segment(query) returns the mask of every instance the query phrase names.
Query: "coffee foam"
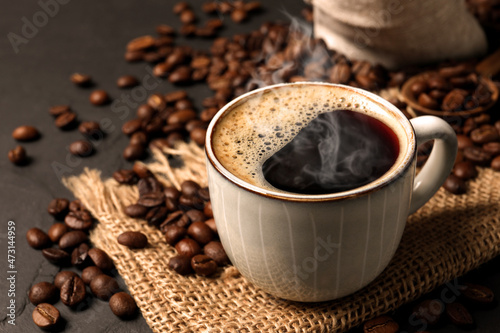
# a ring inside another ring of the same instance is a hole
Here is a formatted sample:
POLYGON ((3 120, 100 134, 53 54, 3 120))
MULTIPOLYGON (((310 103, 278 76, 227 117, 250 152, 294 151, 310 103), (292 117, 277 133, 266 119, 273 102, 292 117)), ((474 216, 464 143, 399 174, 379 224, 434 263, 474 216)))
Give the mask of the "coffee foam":
POLYGON ((227 170, 240 179, 255 186, 274 191, 285 192, 274 187, 266 181, 262 172, 262 166, 265 161, 294 138, 301 129, 305 127, 320 114, 337 110, 349 110, 364 113, 385 123, 395 132, 399 140, 400 153, 395 165, 402 159, 408 143, 403 127, 393 125, 397 122, 390 117, 382 106, 375 102, 355 94, 348 90, 325 85, 304 84, 306 85, 285 85, 278 88, 266 90, 247 99, 240 101, 223 115, 216 124, 212 136, 212 146, 216 157, 227 170))

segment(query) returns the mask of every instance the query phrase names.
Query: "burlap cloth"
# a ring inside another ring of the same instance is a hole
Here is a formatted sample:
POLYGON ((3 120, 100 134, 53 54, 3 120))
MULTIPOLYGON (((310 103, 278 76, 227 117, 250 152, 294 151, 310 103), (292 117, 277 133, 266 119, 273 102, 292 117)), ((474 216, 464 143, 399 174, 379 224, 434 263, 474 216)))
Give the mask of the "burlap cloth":
MULTIPOLYGON (((199 332, 290 331, 310 331, 343 332, 373 317, 390 311, 432 290, 436 287, 476 267, 500 254, 500 175, 489 169, 481 169, 477 179, 469 183, 468 194, 458 196, 449 194, 442 189, 423 207, 409 218, 400 246, 389 266, 375 281, 357 293, 335 301, 316 303, 298 303, 275 298, 247 282, 234 267, 227 267, 215 277, 181 276, 168 269, 169 258, 175 254, 174 248, 166 244, 160 231, 141 220, 131 219, 122 213, 122 208, 136 201, 138 194, 135 186, 120 185, 112 179, 102 180, 97 170, 85 170, 83 174, 65 180, 65 184, 88 208, 99 221, 91 235, 91 240, 110 255, 153 332, 195 331, 199 332), (148 235, 150 246, 141 250, 130 250, 118 244, 115 237, 127 230, 140 230, 148 235)), ((191 178, 206 184, 202 149, 185 144, 175 149, 166 150, 167 154, 181 156, 185 163, 182 168, 170 168, 168 159, 158 151, 153 152, 156 160, 148 166, 166 183, 173 182, 177 187, 180 181, 191 178)))

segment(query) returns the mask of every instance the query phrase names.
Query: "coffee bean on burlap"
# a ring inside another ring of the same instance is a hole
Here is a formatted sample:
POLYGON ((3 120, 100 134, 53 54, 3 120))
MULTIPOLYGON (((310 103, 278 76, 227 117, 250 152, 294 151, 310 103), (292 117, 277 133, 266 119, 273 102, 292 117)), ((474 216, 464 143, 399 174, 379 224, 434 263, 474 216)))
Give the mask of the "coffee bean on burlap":
POLYGON ((117 242, 122 245, 126 246, 132 249, 141 249, 147 246, 148 242, 147 236, 140 232, 134 231, 128 231, 121 234, 117 237, 117 242))
POLYGON ((212 259, 206 255, 204 254, 199 254, 194 256, 191 260, 191 265, 196 274, 204 276, 209 276, 214 274, 217 270, 217 263, 212 259))
POLYGON ((477 177, 478 173, 476 166, 471 162, 469 161, 462 161, 455 164, 453 170, 453 174, 457 177, 464 180, 468 180, 477 177))
POLYGON ((443 184, 443 187, 449 192, 453 194, 463 194, 467 191, 467 186, 464 180, 460 178, 453 174, 452 174, 448 176, 443 184))
POLYGON ((129 216, 133 218, 144 218, 149 210, 149 208, 143 206, 138 204, 131 204, 133 205, 126 206, 124 209, 124 213, 129 216))
POLYGON ((204 222, 198 221, 194 222, 188 227, 187 232, 189 236, 200 244, 203 245, 208 243, 213 240, 214 236, 214 234, 210 227, 205 224, 204 222))
POLYGON ((203 251, 205 255, 206 255, 215 261, 219 266, 223 266, 227 265, 231 262, 230 261, 220 241, 212 241, 210 242, 204 246, 203 251))
POLYGON ((191 258, 184 256, 179 255, 172 257, 169 261, 169 268, 182 275, 186 275, 192 273, 193 271, 191 265, 191 258))
POLYGON ((187 232, 186 228, 180 227, 174 224, 175 225, 168 225, 161 230, 164 234, 166 242, 170 245, 175 246, 180 240, 184 238, 187 233, 187 232))
POLYGON ((115 171, 112 176, 118 183, 123 184, 132 185, 137 183, 138 179, 136 174, 133 170, 121 169, 116 171, 115 171))
POLYGON ((40 282, 32 286, 30 289, 28 296, 29 299, 32 304, 37 305, 41 303, 52 303, 57 301, 59 292, 57 287, 53 283, 45 282, 40 282))
POLYGON ((184 256, 191 258, 196 255, 201 253, 202 251, 201 247, 200 246, 195 240, 187 238, 185 238, 181 240, 175 245, 175 247, 179 255, 184 256))

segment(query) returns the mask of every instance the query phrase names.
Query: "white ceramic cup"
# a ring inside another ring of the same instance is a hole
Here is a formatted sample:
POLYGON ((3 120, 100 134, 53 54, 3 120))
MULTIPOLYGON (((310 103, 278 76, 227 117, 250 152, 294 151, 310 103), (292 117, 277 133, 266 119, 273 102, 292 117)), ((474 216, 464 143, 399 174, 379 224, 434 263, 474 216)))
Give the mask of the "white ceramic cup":
POLYGON ((331 300, 350 294, 364 287, 373 280, 385 269, 398 247, 408 215, 415 211, 431 198, 449 174, 453 165, 457 150, 456 136, 452 128, 444 121, 436 117, 426 116, 409 120, 393 105, 376 95, 363 90, 341 85, 322 83, 295 83, 275 85, 252 91, 237 98, 222 108, 213 119, 207 131, 206 152, 211 203, 220 239, 232 263, 252 283, 273 295, 290 300, 307 302, 331 300), (253 101, 277 89, 301 89, 310 88, 327 89, 329 94, 351 105, 357 105, 362 102, 396 133, 400 144, 400 154, 394 166, 380 178, 364 186, 347 191, 332 194, 312 195, 286 193, 253 185, 237 177, 223 166, 214 152, 214 131, 220 124, 221 120, 239 105, 253 101), (430 157, 421 171, 416 176, 416 146, 433 139, 435 142, 430 157))

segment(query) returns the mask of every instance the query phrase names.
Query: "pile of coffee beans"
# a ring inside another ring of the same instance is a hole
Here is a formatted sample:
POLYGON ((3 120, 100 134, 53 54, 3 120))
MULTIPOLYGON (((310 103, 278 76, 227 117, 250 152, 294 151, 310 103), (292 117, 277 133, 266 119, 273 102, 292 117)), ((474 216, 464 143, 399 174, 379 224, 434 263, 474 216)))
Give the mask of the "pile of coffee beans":
MULTIPOLYGON (((47 210, 59 222, 55 222, 46 233, 38 228, 32 228, 27 231, 26 238, 29 245, 35 249, 41 250, 43 255, 49 262, 62 268, 74 267, 81 271, 80 275, 73 271, 63 270, 58 273, 52 282, 44 281, 34 284, 31 288, 28 295, 30 302, 36 306, 32 316, 36 325, 45 329, 53 329, 60 321, 60 312, 52 305, 60 300, 63 304, 75 310, 84 307, 91 295, 105 301, 110 301, 110 308, 119 318, 131 318, 136 312, 137 307, 132 297, 124 292, 120 292, 119 285, 113 276, 114 272, 114 265, 112 260, 104 251, 89 244, 88 232, 92 229, 95 221, 91 214, 82 204, 79 200, 70 201, 64 198, 55 198, 49 204, 47 210)), ((131 232, 124 239, 124 243, 132 247, 144 247, 147 243, 147 237, 141 233, 131 232)))
MULTIPOLYGON (((229 260, 218 237, 208 192, 208 188, 204 188, 194 181, 188 180, 182 183, 179 190, 173 186, 166 187, 141 163, 136 162, 132 170, 118 170, 112 176, 118 183, 126 185, 137 185, 139 192, 139 198, 136 203, 124 208, 124 213, 133 218, 145 219, 149 224, 158 227, 165 236, 165 241, 176 249, 177 255, 169 260, 169 268, 183 275, 194 273, 204 276, 210 276, 216 273, 218 267, 223 267, 229 264, 229 260)), ((136 233, 129 232, 119 235, 118 243, 134 248, 141 248, 147 245, 147 240, 136 233)))
POLYGON ((427 78, 415 81, 410 87, 410 90, 418 104, 428 109, 435 110, 441 110, 447 112, 472 110, 477 108, 486 106, 491 103, 492 93, 488 87, 478 74, 474 70, 473 64, 463 62, 455 65, 448 65, 440 67, 437 71, 430 72, 427 78))
POLYGON ((451 323, 461 329, 469 330, 475 327, 475 323, 472 315, 468 309, 488 309, 495 306, 495 297, 493 291, 485 286, 467 282, 458 284, 457 289, 450 289, 447 285, 437 288, 441 291, 440 295, 454 295, 446 298, 431 298, 431 294, 426 296, 415 304, 410 305, 397 311, 394 316, 384 315, 365 322, 363 328, 363 333, 396 333, 400 331, 400 326, 394 318, 404 318, 406 322, 413 326, 413 330, 422 333, 428 332, 427 330, 447 323, 451 323))

